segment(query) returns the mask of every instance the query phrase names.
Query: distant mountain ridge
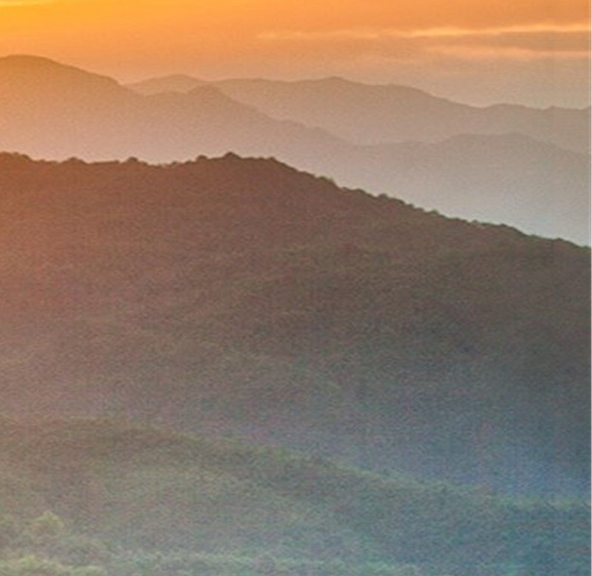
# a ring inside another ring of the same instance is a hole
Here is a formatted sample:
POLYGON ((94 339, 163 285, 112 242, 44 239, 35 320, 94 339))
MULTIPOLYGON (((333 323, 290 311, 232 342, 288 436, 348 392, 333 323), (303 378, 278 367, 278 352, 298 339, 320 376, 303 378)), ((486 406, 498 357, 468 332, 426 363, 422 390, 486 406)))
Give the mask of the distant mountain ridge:
POLYGON ((190 91, 197 87, 201 86, 207 82, 189 75, 181 74, 174 74, 161 77, 152 78, 132 84, 128 84, 127 87, 143 95, 151 95, 168 92, 176 92, 185 93, 190 91))
MULTIPOLYGON (((438 142, 463 133, 493 135, 516 132, 578 152, 590 152, 590 109, 568 109, 558 108, 536 109, 518 105, 501 104, 484 107, 476 107, 433 96, 422 90, 400 85, 368 85, 337 78, 329 78, 318 80, 294 81, 277 81, 258 79, 233 79, 210 82, 233 99, 254 106, 275 119, 287 119, 322 128, 339 137, 360 145, 373 145, 407 141, 438 142)), ((169 77, 148 80, 128 87, 144 94, 171 91, 185 92, 204 83, 200 80, 185 76, 182 84, 169 77)))
POLYGON ((511 224, 526 232, 551 237, 561 237, 583 244, 590 244, 590 195, 590 158, 585 155, 568 152, 554 145, 538 141, 518 133, 498 135, 459 135, 439 143, 405 143, 368 147, 355 158, 329 170, 340 173, 341 179, 349 184, 375 191, 389 190, 418 206, 439 211, 448 216, 487 222, 511 224))
POLYGON ((257 443, 279 445, 376 469, 393 469, 455 483, 480 485, 502 493, 566 495, 586 493, 589 476, 589 251, 564 242, 529 238, 513 229, 445 219, 395 200, 339 188, 327 179, 304 174, 273 160, 242 159, 234 155, 155 167, 131 160, 122 163, 36 162, 20 156, 0 155, 1 258, 3 338, 0 405, 8 414, 24 416, 118 416, 207 435, 238 435, 257 443))
MULTIPOLYGON (((0 103, 10 111, 21 110, 21 114, 27 113, 35 114, 35 120, 43 120, 42 115, 48 107, 55 107, 58 111, 69 110, 75 118, 79 112, 77 108, 84 101, 88 107, 98 106, 97 112, 101 111, 102 102, 114 98, 122 101, 128 94, 128 100, 133 100, 133 94, 125 90, 112 78, 88 72, 72 66, 64 65, 42 57, 23 55, 16 55, 0 58, 0 103)), ((8 119, 2 118, 5 124, 8 119)), ((25 119, 20 115, 20 121, 25 119)))
MULTIPOLYGON (((185 94, 167 92, 144 97, 112 80, 39 58, 18 56, 0 59, 0 150, 19 152, 46 159, 83 158, 89 160, 124 159, 131 156, 154 162, 181 161, 203 155, 220 155, 230 151, 249 156, 272 156, 303 169, 334 178, 341 184, 397 196, 410 202, 454 216, 509 224, 542 236, 565 238, 581 244, 589 244, 589 201, 590 179, 589 156, 526 137, 520 139, 510 134, 466 135, 464 142, 474 137, 476 145, 460 145, 459 133, 442 142, 361 145, 336 136, 322 127, 314 127, 292 120, 276 120, 251 104, 247 105, 222 92, 232 84, 200 85, 185 94)), ((338 123, 340 114, 360 127, 367 125, 354 119, 377 113, 378 125, 389 126, 378 118, 380 106, 361 106, 355 114, 350 103, 323 96, 325 84, 350 87, 352 83, 330 80, 311 83, 313 101, 323 100, 316 108, 320 118, 331 118, 326 106, 333 108, 338 123)), ((567 134, 573 127, 560 111, 526 111, 546 118, 543 124, 553 126, 553 135, 567 134)), ((420 95, 423 101, 465 111, 469 108, 437 99, 413 89, 404 89, 404 94, 420 95)), ((513 133, 539 125, 523 119, 494 125, 499 132, 505 125, 513 133)), ((384 105, 398 105, 387 87, 375 87, 385 91, 384 105)), ((438 127, 425 117, 423 121, 428 134, 438 127)), ((577 122, 579 137, 588 131, 587 123, 577 122)), ((367 100, 367 90, 373 87, 353 86, 367 100)), ((405 122, 415 122, 416 113, 404 113, 405 122)), ((464 120, 459 124, 464 130, 473 126, 464 120)), ((521 109, 509 107, 512 116, 521 109)))

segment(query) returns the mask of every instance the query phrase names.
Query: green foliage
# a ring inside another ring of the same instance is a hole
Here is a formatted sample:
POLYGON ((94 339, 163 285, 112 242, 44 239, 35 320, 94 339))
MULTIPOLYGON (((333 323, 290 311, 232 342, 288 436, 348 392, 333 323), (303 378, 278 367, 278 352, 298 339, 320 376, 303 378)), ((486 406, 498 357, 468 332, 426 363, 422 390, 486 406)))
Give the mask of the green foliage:
POLYGON ((16 520, 11 514, 0 514, 0 553, 6 548, 13 544, 19 533, 18 525, 16 520))
POLYGON ((71 535, 63 539, 60 545, 59 552, 59 557, 66 563, 78 567, 83 567, 91 565, 100 565, 106 562, 110 555, 108 548, 101 540, 83 535, 71 535))
POLYGON ((91 565, 74 567, 65 565, 54 559, 50 559, 31 555, 26 555, 16 559, 0 562, 0 576, 108 576, 108 572, 104 567, 91 565))
POLYGON ((42 558, 32 555, 27 555, 14 560, 10 560, 0 563, 0 576, 72 576, 71 572, 67 567, 52 559, 42 558))
POLYGON ((62 538, 65 533, 65 526, 63 521, 55 514, 47 510, 40 516, 31 521, 26 530, 26 536, 32 541, 34 545, 41 544, 41 545, 57 543, 62 538))
POLYGON ((571 576, 585 576, 589 551, 589 506, 580 502, 521 502, 439 483, 422 482, 393 473, 385 476, 315 458, 306 458, 281 450, 253 448, 234 440, 215 442, 107 421, 81 421, 44 423, 33 428, 5 422, 4 432, 11 442, 0 443, 0 466, 10 464, 14 473, 28 479, 15 501, 31 501, 51 513, 23 507, 5 518, 7 536, 3 565, 6 573, 33 571, 78 576, 100 576, 101 570, 113 576, 258 576, 266 574, 292 576, 531 576, 546 566, 564 566, 571 576), (79 495, 63 491, 63 479, 74 479, 79 495))

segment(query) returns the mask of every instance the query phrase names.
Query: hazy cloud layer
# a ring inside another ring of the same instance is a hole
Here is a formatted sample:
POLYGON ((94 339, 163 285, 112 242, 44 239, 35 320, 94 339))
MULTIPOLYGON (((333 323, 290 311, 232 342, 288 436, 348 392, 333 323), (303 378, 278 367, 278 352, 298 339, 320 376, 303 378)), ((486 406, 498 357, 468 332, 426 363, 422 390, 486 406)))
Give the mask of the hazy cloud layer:
POLYGON ((384 29, 346 29, 321 32, 315 31, 278 31, 266 32, 259 35, 259 40, 278 43, 313 43, 321 45, 325 48, 327 44, 340 44, 359 51, 370 50, 396 55, 399 51, 403 54, 437 51, 454 46, 477 52, 487 49, 494 55, 493 49, 499 50, 498 57, 504 58, 522 55, 525 51, 535 56, 539 52, 545 55, 558 54, 580 57, 587 57, 590 43, 590 28, 584 24, 572 24, 570 25, 548 25, 518 26, 478 29, 444 28, 423 29, 404 31, 390 28, 384 29))

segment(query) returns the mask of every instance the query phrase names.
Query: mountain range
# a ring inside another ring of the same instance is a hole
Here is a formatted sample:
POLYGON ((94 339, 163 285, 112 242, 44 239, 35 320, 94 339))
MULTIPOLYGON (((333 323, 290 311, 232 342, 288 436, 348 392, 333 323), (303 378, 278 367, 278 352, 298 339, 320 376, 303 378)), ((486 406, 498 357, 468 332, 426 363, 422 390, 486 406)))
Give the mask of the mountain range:
POLYGON ((3 412, 23 418, 111 416, 208 436, 238 436, 256 444, 281 446, 314 456, 335 458, 374 471, 392 470, 508 494, 586 495, 589 469, 589 250, 565 242, 529 237, 512 228, 452 220, 413 207, 401 201, 336 187, 329 179, 300 172, 275 160, 243 159, 235 155, 152 166, 133 159, 89 164, 75 158, 59 163, 6 154, 0 156, 1 275, 3 284, 0 406, 3 412))
POLYGON ((75 156, 88 160, 138 158, 155 162, 182 161, 204 155, 220 155, 229 151, 248 156, 272 156, 301 168, 336 179, 341 185, 399 197, 409 202, 453 216, 513 225, 527 232, 548 237, 561 237, 582 244, 589 244, 589 110, 535 110, 517 106, 499 106, 481 109, 436 98, 416 89, 397 86, 368 86, 337 79, 291 83, 237 80, 207 83, 184 76, 152 80, 129 89, 108 78, 34 56, 11 56, 0 59, 0 149, 47 159, 64 159, 75 156))
MULTIPOLYGON (((496 135, 516 132, 578 152, 590 152, 589 128, 590 109, 565 109, 559 108, 535 109, 517 105, 497 105, 486 107, 476 107, 433 96, 419 89, 397 85, 366 85, 338 78, 289 82, 258 79, 238 79, 209 82, 233 99, 256 108, 278 120, 291 120, 313 127, 319 127, 345 140, 362 145, 386 144, 406 141, 439 142, 460 134, 496 135)), ((205 81, 186 76, 170 76, 148 80, 128 86, 144 95, 168 92, 187 92, 204 85, 205 81)))

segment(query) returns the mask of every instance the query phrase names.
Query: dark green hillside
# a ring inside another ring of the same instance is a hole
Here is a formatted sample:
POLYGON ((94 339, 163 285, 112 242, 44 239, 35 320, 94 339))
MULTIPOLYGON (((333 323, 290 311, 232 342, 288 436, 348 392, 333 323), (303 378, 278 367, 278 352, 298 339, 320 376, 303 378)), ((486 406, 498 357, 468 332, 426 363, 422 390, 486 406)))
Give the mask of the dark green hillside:
MULTIPOLYGON (((232 441, 214 442, 104 421, 53 422, 24 426, 4 420, 0 425, 0 543, 3 547, 0 574, 25 574, 25 567, 46 558, 65 566, 101 565, 110 574, 191 574, 254 575, 258 574, 388 576, 431 575, 493 576, 563 574, 584 575, 587 567, 588 510, 585 505, 512 502, 442 484, 421 483, 402 477, 376 475, 314 459, 299 457, 286 452, 257 449, 232 441)), ((56 573, 46 566, 44 574, 56 573)))
POLYGON ((447 219, 386 198, 338 188, 331 181, 299 172, 273 160, 247 160, 234 156, 154 167, 132 160, 123 163, 35 162, 25 157, 3 154, 0 158, 0 263, 2 332, 0 405, 7 414, 23 416, 115 416, 209 436, 237 435, 262 445, 270 443, 348 462, 373 470, 398 470, 504 493, 560 495, 587 494, 589 463, 589 251, 567 243, 524 236, 513 229, 447 219))

